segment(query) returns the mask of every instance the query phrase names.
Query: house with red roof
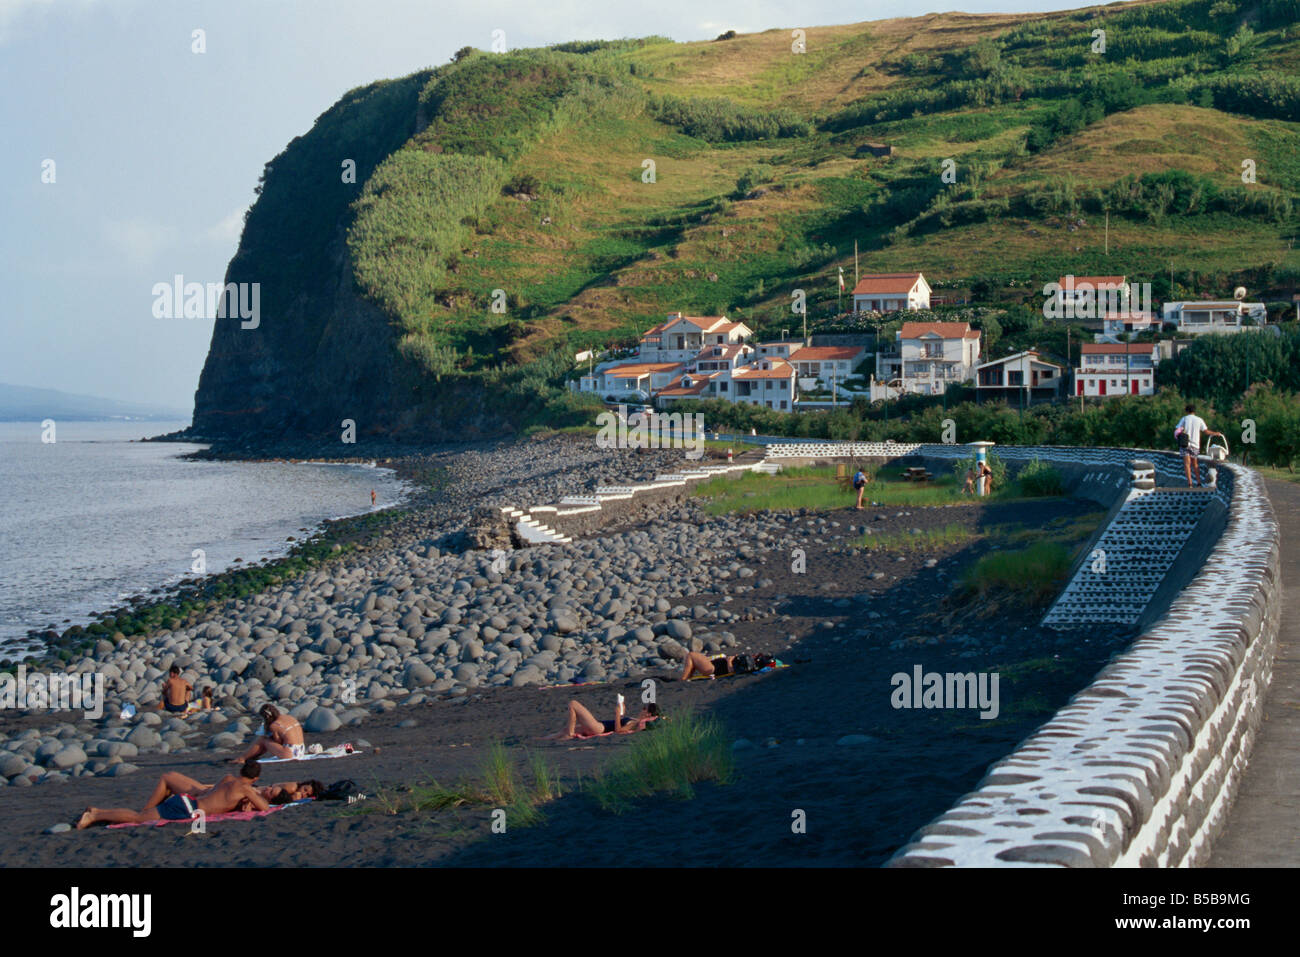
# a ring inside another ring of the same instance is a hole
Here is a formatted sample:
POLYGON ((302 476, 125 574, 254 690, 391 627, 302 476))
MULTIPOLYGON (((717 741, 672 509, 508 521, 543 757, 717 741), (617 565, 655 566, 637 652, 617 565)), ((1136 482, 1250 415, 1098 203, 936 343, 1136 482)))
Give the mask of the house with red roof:
POLYGON ((1152 395, 1155 391, 1155 369, 1158 363, 1158 346, 1153 343, 1086 343, 1081 346, 1080 364, 1074 370, 1075 394, 1079 396, 1102 397, 1121 395, 1152 395))
POLYGON ((936 395, 946 392, 949 386, 971 380, 979 360, 981 341, 980 333, 965 322, 904 322, 897 333, 893 350, 878 352, 876 358, 876 378, 903 392, 936 395))
POLYGON ((722 345, 743 343, 753 335, 753 331, 742 322, 729 321, 725 316, 695 317, 678 312, 668 316, 664 322, 653 327, 641 336, 638 358, 648 362, 689 362, 707 345, 722 345))
POLYGON ((807 390, 831 388, 833 384, 843 384, 844 380, 852 376, 868 352, 864 346, 800 346, 796 344, 796 348, 788 353, 788 361, 795 367, 800 387, 807 390))
POLYGON ((763 357, 737 369, 731 375, 732 392, 729 400, 736 403, 758 405, 781 411, 793 411, 797 390, 795 367, 786 360, 770 357, 763 357))
POLYGON ((870 274, 862 276, 853 289, 853 312, 874 312, 885 313, 909 310, 913 311, 930 308, 931 288, 919 271, 909 272, 870 274))

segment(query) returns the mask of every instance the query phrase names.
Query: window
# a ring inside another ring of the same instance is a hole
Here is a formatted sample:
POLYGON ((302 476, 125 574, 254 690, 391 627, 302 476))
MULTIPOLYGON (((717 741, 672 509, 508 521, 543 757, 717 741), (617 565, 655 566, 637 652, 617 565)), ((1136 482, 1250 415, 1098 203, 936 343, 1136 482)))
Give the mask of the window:
POLYGON ((787 410, 787 400, 781 400, 780 405, 780 410, 787 410))
POLYGON ((1023 386, 1023 370, 1008 370, 1007 381, 1009 387, 1018 387, 1023 386))
POLYGON ((728 384, 725 380, 717 384, 718 391, 722 392, 726 392, 728 388, 728 384))

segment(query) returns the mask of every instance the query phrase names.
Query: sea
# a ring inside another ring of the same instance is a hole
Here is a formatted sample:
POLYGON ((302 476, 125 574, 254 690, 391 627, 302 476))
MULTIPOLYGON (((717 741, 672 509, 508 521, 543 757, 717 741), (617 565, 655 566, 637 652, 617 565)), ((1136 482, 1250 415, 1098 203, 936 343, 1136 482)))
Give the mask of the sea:
POLYGON ((191 578, 200 549, 207 574, 282 555, 326 521, 400 504, 411 490, 393 471, 368 464, 190 461, 181 457, 203 445, 139 442, 141 438, 169 433, 188 426, 186 422, 136 421, 79 422, 58 420, 52 437, 39 422, 0 422, 0 658, 19 656, 42 646, 25 637, 30 629, 66 629, 135 596, 191 578))

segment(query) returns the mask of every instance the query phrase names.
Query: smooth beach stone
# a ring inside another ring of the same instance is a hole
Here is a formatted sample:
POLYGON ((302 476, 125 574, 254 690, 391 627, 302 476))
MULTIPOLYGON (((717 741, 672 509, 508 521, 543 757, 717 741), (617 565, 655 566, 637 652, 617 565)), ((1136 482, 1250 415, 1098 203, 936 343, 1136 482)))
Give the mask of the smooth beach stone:
POLYGON ((221 732, 211 737, 206 746, 210 750, 230 750, 236 748, 241 744, 243 740, 242 736, 237 735, 226 732, 221 732))
POLYGON ((434 683, 437 679, 433 670, 421 662, 415 662, 408 666, 403 676, 403 686, 409 689, 426 687, 434 683))
POLYGON ((527 665, 513 672, 510 678, 510 683, 512 687, 519 687, 534 684, 540 684, 544 679, 544 673, 534 665, 527 665))
POLYGON ((332 710, 318 705, 303 724, 305 730, 312 733, 321 733, 334 731, 340 727, 342 723, 332 710))
POLYGON ((122 759, 138 756, 139 750, 138 745, 127 741, 105 741, 98 746, 97 753, 101 756, 110 758, 116 756, 122 759))
POLYGON ((67 822, 55 824, 44 830, 44 833, 49 834, 55 834, 64 833, 72 830, 72 826, 67 822))
POLYGON ((112 766, 102 772, 97 776, 114 777, 118 777, 128 775, 136 772, 140 770, 138 766, 128 763, 123 762, 112 766))
POLYGON ((16 754, 9 754, 0 759, 0 775, 7 779, 15 777, 23 772, 28 766, 28 762, 23 758, 16 754))

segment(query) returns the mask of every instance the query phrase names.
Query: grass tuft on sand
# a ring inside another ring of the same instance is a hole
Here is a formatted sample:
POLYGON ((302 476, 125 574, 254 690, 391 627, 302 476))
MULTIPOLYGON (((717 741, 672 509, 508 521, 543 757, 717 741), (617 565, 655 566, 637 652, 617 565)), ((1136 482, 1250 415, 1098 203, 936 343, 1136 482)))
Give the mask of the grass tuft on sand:
POLYGON ((636 735, 629 748, 600 773, 588 787, 587 792, 601 808, 617 814, 630 809, 636 800, 664 791, 687 800, 694 796, 694 784, 705 781, 727 784, 733 779, 734 767, 730 746, 720 724, 713 717, 700 717, 689 710, 675 715, 670 721, 657 722, 654 730, 636 735))
POLYGON ((542 823, 545 818, 539 807, 562 796, 563 790, 553 771, 541 755, 529 755, 530 782, 523 779, 503 744, 498 742, 491 745, 477 778, 449 787, 430 781, 403 787, 377 787, 371 800, 351 807, 357 813, 384 813, 392 815, 410 812, 442 811, 471 806, 483 806, 505 810, 508 824, 519 828, 542 823))
POLYGON ((1032 604, 1042 604, 1051 600, 1063 584, 1072 562, 1072 551, 1058 541, 1039 541, 1021 550, 995 552, 980 559, 966 572, 961 586, 967 594, 983 598, 995 596, 1003 598, 1012 596, 1032 604))

